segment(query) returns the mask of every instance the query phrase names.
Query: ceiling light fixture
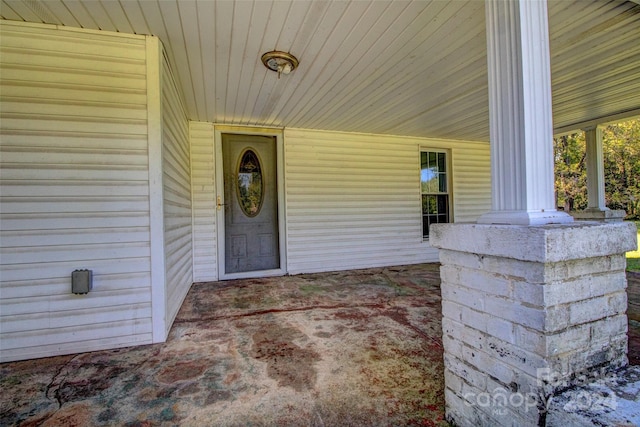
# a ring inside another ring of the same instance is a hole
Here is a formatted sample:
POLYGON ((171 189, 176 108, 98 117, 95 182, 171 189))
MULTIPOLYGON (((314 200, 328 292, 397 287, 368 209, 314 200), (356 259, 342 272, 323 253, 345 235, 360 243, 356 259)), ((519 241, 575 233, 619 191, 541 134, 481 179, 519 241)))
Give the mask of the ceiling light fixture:
POLYGON ((279 79, 281 74, 287 75, 297 68, 299 62, 296 57, 288 53, 280 51, 271 51, 262 55, 261 59, 264 65, 269 69, 278 73, 278 77, 279 79))

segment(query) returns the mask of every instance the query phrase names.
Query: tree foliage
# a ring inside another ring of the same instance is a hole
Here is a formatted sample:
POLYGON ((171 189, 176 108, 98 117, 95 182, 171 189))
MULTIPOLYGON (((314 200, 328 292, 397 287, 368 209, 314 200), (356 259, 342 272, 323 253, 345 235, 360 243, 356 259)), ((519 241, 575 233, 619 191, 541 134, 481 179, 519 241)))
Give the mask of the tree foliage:
MULTIPOLYGON (((614 125, 610 125, 603 129, 603 149, 605 184, 605 198, 607 206, 611 209, 625 209, 629 218, 640 218, 640 118, 614 125)), ((585 142, 584 132, 554 138, 555 178, 557 206, 566 210, 581 210, 586 208, 588 203, 585 157, 585 142)))
POLYGON ((605 181, 605 190, 607 207, 614 209, 624 209, 631 218, 638 218, 640 214, 640 119, 606 127, 604 134, 604 141, 603 146, 605 181))
POLYGON ((556 205, 567 211, 580 210, 587 207, 587 184, 586 180, 585 151, 586 147, 584 133, 583 132, 575 134, 562 136, 554 140, 555 176, 556 200, 556 205))

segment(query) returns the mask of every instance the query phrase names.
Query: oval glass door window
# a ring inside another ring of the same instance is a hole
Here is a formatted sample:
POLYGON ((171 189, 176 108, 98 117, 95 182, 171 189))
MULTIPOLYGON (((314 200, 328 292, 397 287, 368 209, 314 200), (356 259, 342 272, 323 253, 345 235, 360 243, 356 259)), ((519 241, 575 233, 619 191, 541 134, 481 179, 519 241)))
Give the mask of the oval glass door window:
POLYGON ((247 149, 241 154, 237 174, 237 186, 238 202, 244 214, 250 217, 254 217, 258 215, 262 206, 264 198, 264 189, 261 165, 257 155, 252 149, 247 149))

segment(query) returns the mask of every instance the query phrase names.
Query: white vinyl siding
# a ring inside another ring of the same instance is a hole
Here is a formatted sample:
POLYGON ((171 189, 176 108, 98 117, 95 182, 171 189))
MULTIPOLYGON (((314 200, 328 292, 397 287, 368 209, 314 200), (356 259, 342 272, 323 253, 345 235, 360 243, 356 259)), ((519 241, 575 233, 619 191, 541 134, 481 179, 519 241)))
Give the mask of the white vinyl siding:
POLYGON ((291 129, 284 129, 287 247, 288 272, 293 274, 307 272, 325 271, 438 261, 438 252, 422 239, 420 195, 419 154, 421 148, 444 149, 450 150, 452 159, 453 203, 453 221, 475 220, 479 214, 490 209, 490 184, 489 145, 485 143, 291 129), (465 186, 472 179, 476 180, 473 189, 465 186), (455 182, 460 177, 463 183, 455 182))
POLYGON ((483 214, 491 211, 491 185, 490 152, 488 143, 467 144, 455 142, 452 145, 452 157, 451 162, 452 168, 453 208, 454 222, 474 222, 483 214))
MULTIPOLYGON (((490 209, 490 176, 489 147, 487 143, 291 129, 285 129, 284 140, 287 272, 291 274, 438 261, 438 251, 423 241, 420 197, 420 149, 446 150, 450 154, 452 211, 453 220, 461 222, 472 221, 490 209)), ((213 124, 191 121, 191 134, 194 242, 194 281, 217 281, 215 186, 213 124)))
POLYGON ((164 341, 193 279, 191 185, 189 126, 184 105, 157 38, 88 31, 2 21, 1 25, 1 90, 0 191, 0 362, 164 341), (71 294, 71 272, 76 269, 93 269, 93 290, 84 296, 71 294))
POLYGON ((191 181, 189 126, 183 103, 167 61, 163 57, 162 68, 162 121, 163 159, 162 163, 163 179, 164 249, 165 247, 166 319, 165 327, 167 334, 193 281, 192 238, 191 181))
POLYGON ((213 281, 218 280, 217 262, 217 242, 215 186, 214 127, 212 123, 190 122, 192 184, 193 216, 193 273, 195 282, 213 281))
POLYGON ((0 26, 1 65, 0 214, 0 361, 21 359, 151 342, 151 303, 146 62, 144 37, 58 29, 54 27, 3 22, 0 26), (74 269, 93 269, 93 290, 87 295, 71 294, 70 275, 74 269))

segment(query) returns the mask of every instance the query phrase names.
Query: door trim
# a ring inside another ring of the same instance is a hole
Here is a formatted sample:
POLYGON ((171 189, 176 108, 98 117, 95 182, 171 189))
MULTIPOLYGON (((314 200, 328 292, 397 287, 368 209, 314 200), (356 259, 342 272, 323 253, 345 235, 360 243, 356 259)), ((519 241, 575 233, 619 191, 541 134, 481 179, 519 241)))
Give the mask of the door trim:
POLYGON ((287 274, 286 252, 286 233, 285 214, 284 155, 283 130, 278 128, 266 128, 218 125, 214 125, 215 143, 215 185, 214 206, 219 196, 222 203, 227 203, 224 199, 224 176, 222 150, 222 133, 250 135, 269 136, 276 137, 276 160, 278 224, 280 261, 280 268, 276 269, 251 271, 238 273, 226 273, 225 262, 225 224, 224 209, 216 210, 217 250, 217 256, 218 276, 219 280, 224 280, 261 277, 279 276, 287 274))

